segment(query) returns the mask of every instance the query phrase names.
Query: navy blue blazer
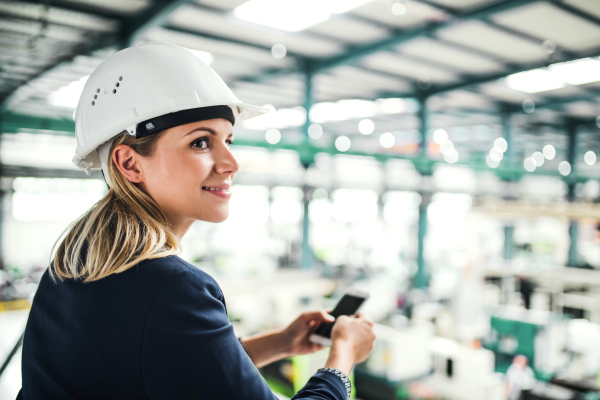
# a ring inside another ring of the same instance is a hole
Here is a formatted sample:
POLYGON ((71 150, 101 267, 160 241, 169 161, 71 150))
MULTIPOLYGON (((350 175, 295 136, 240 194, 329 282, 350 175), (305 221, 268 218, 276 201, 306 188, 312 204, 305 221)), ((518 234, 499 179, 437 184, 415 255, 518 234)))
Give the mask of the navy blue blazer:
MULTIPOLYGON (((73 280, 53 281, 46 270, 33 301, 24 337, 22 357, 22 388, 16 400, 136 399, 267 400, 276 398, 239 342, 228 319, 224 297, 216 281, 204 272, 176 256, 144 261, 126 271, 89 283, 73 280)), ((323 371, 314 375, 293 399, 346 400, 346 391, 342 380, 334 374, 323 371)))

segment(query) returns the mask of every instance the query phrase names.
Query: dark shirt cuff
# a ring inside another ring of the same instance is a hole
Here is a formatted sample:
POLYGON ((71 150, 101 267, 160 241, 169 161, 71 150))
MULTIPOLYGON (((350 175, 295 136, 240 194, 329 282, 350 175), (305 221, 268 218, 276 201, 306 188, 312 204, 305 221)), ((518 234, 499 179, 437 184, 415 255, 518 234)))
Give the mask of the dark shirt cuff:
POLYGON ((347 397, 346 395, 347 400, 351 399, 350 398, 351 392, 351 383, 348 377, 341 371, 335 368, 327 367, 323 368, 321 368, 316 372, 322 372, 320 371, 332 373, 341 379, 344 385, 346 392, 347 397))

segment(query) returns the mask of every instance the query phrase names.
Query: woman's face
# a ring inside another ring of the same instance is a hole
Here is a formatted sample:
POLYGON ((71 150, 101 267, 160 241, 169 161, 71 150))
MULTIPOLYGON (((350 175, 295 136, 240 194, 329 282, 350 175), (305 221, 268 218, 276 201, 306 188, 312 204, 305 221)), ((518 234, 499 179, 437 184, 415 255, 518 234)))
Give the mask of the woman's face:
POLYGON ((141 157, 140 163, 144 174, 139 186, 156 201, 177 232, 184 233, 196 219, 210 222, 222 222, 227 218, 229 211, 230 188, 233 178, 239 167, 237 161, 231 151, 230 146, 233 140, 232 125, 228 120, 219 118, 187 124, 168 129, 157 142, 154 153, 149 157, 141 157))

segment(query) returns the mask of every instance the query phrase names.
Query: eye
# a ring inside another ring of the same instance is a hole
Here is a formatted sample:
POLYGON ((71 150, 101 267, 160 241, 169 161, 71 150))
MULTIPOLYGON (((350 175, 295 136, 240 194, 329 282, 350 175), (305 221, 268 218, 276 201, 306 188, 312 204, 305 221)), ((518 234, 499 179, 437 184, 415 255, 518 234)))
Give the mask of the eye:
POLYGON ((234 144, 234 141, 232 140, 227 140, 226 142, 229 148, 230 147, 234 144))
POLYGON ((208 148, 208 138, 206 137, 202 137, 195 140, 191 143, 191 146, 197 148, 201 149, 205 149, 208 148))

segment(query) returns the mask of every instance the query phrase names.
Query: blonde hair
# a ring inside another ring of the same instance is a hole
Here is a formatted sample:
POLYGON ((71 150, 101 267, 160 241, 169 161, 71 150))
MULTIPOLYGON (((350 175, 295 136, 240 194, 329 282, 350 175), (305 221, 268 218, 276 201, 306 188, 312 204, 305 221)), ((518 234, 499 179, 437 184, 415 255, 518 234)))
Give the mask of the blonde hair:
MULTIPOLYGON (((168 225, 166 218, 156 202, 136 185, 123 176, 110 157, 108 164, 109 179, 112 185, 107 194, 89 210, 69 226, 57 241, 54 248, 59 244, 50 267, 50 273, 53 279, 80 279, 86 282, 96 281, 115 273, 123 272, 144 260, 163 257, 180 253, 179 239, 168 225)), ((130 146, 135 152, 145 157, 152 155, 163 131, 146 137, 137 139, 127 134, 120 135, 113 142, 110 149, 110 155, 116 146, 122 144, 130 146)))

